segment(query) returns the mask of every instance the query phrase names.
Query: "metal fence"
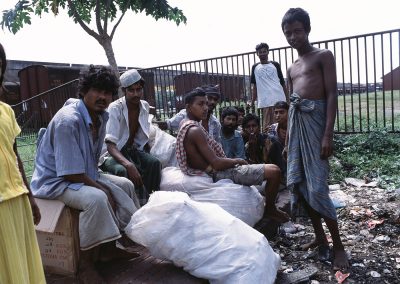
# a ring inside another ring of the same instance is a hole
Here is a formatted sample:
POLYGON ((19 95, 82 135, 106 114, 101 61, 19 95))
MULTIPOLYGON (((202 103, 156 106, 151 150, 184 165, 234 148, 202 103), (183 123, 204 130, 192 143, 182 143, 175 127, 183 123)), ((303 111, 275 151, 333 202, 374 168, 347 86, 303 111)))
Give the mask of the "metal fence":
MULTIPOLYGON (((338 105, 335 129, 336 133, 350 133, 367 132, 374 128, 385 128, 391 132, 400 132, 400 68, 400 29, 317 42, 313 43, 314 46, 331 50, 335 57, 337 70, 338 105)), ((155 106, 161 118, 170 117, 183 107, 182 100, 182 95, 195 87, 205 84, 219 84, 222 92, 221 106, 244 104, 251 97, 250 82, 250 76, 251 68, 257 61, 255 52, 245 53, 143 69, 140 71, 144 74, 148 73, 154 75, 154 82, 155 96, 147 98, 151 104, 155 106)), ((269 59, 280 63, 284 74, 287 69, 297 58, 297 53, 290 46, 270 49, 269 59)), ((254 109, 247 108, 247 112, 254 112, 254 109)))
MULTIPOLYGON (((335 57, 337 70, 338 106, 335 127, 335 133, 352 133, 367 132, 375 128, 384 128, 391 132, 400 132, 400 29, 317 42, 313 43, 314 46, 331 50, 335 57)), ((257 62, 255 51, 246 53, 142 69, 139 71, 146 80, 145 99, 156 108, 156 114, 161 119, 171 117, 183 107, 183 95, 194 88, 206 84, 219 84, 222 94, 221 102, 216 114, 218 115, 224 106, 239 105, 245 106, 246 112, 258 112, 253 108, 246 106, 246 101, 251 97, 250 80, 251 67, 257 62)), ((40 127, 46 127, 51 118, 61 107, 68 98, 76 97, 78 79, 40 94, 13 106, 19 124, 24 132, 17 140, 29 176, 33 163, 35 152, 36 133, 40 127)), ((271 48, 269 58, 280 63, 283 73, 297 58, 297 53, 291 47, 271 48)))
POLYGON ((36 151, 37 132, 42 127, 46 127, 56 112, 60 109, 67 99, 77 97, 77 90, 78 80, 74 80, 70 82, 49 90, 22 102, 12 106, 14 110, 17 121, 23 131, 21 133, 17 138, 18 151, 23 162, 27 177, 30 179, 33 170, 36 151))

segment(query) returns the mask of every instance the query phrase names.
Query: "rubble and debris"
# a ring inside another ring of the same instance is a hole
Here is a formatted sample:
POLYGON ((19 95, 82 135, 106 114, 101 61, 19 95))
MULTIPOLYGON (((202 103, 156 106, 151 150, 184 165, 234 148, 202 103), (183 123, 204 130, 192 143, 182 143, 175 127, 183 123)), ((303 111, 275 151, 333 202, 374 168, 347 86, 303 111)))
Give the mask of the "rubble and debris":
MULTIPOLYGON (((310 278, 311 283, 326 283, 330 284, 339 283, 400 283, 400 196, 397 190, 389 190, 376 187, 370 187, 372 180, 367 183, 363 180, 347 179, 339 186, 334 186, 333 192, 342 191, 346 197, 344 201, 345 206, 337 209, 339 226, 342 240, 349 257, 350 267, 349 271, 339 271, 343 275, 350 273, 342 282, 338 282, 337 276, 332 269, 332 259, 322 262, 318 260, 318 254, 314 250, 306 251, 300 251, 299 246, 313 240, 314 236, 311 224, 306 218, 300 218, 293 221, 292 225, 302 225, 301 230, 294 230, 292 226, 280 228, 280 235, 270 243, 276 252, 280 254, 284 265, 282 269, 292 273, 310 265, 317 266, 318 272, 310 278)), ((325 225, 324 228, 330 241, 329 233, 325 225)))
POLYGON ((337 281, 339 284, 343 283, 346 279, 347 278, 349 277, 350 273, 342 273, 341 271, 337 271, 335 274, 335 276, 337 280, 337 281))
POLYGON ((369 273, 372 277, 376 278, 380 278, 381 276, 381 274, 376 271, 370 271, 370 273, 369 273))

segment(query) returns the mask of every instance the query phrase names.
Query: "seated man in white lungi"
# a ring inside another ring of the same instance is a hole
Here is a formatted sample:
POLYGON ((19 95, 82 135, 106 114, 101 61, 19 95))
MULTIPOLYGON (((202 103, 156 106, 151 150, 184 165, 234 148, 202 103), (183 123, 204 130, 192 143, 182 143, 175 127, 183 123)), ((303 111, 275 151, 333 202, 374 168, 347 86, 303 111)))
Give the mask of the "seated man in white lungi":
POLYGON ((35 170, 32 177, 31 188, 35 197, 50 199, 58 199, 70 207, 81 211, 79 218, 80 255, 79 270, 79 277, 82 283, 104 283, 94 267, 93 262, 95 250, 101 246, 100 254, 104 259, 114 256, 122 256, 129 257, 128 253, 116 248, 113 241, 119 239, 134 212, 140 207, 136 196, 133 184, 125 178, 99 173, 97 166, 105 135, 105 129, 108 116, 106 109, 117 92, 120 82, 109 68, 97 68, 91 66, 80 79, 79 86, 79 93, 80 99, 71 99, 58 111, 49 124, 43 137, 39 142, 35 162, 35 170))

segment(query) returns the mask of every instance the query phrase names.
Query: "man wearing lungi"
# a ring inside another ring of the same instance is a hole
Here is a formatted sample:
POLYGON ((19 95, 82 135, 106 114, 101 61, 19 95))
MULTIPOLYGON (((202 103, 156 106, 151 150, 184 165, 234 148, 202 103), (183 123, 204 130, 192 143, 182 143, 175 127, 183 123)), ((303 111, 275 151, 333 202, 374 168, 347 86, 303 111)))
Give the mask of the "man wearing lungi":
POLYGON ((105 171, 115 175, 126 177, 133 182, 141 205, 144 205, 147 201, 150 193, 159 190, 161 178, 161 164, 159 160, 150 154, 149 138, 151 122, 149 112, 149 103, 142 99, 143 95, 144 80, 136 69, 130 69, 122 74, 120 78, 121 85, 124 96, 110 104, 108 109, 109 117, 106 128, 105 142, 103 146, 102 153, 100 160, 100 168, 105 171))
POLYGON ((58 111, 50 122, 42 138, 39 142, 35 162, 35 168, 31 182, 31 188, 34 196, 49 199, 58 199, 70 207, 81 211, 79 215, 79 232, 80 244, 79 277, 82 283, 105 283, 95 268, 93 261, 97 254, 103 261, 112 258, 131 258, 135 256, 117 248, 114 241, 120 238, 132 215, 140 206, 136 196, 133 184, 126 178, 103 174, 98 172, 98 163, 105 135, 105 131, 108 114, 106 110, 112 99, 113 95, 117 94, 119 83, 117 78, 110 68, 96 68, 92 65, 81 76, 78 87, 80 99, 71 99, 58 111))
POLYGON ((291 96, 290 101, 287 144, 288 165, 287 170, 287 185, 292 188, 293 195, 292 206, 292 214, 299 214, 299 205, 303 205, 311 219, 315 233, 315 240, 303 246, 303 250, 318 246, 320 259, 327 259, 329 255, 329 245, 321 223, 321 218, 323 218, 330 232, 333 243, 333 268, 337 270, 346 270, 349 266, 347 256, 340 238, 336 212, 329 195, 328 181, 329 169, 328 157, 332 156, 333 148, 333 131, 337 105, 337 88, 335 60, 332 54, 329 50, 315 48, 310 44, 308 36, 311 29, 309 16, 307 12, 300 8, 291 8, 284 15, 281 26, 284 34, 289 44, 298 51, 298 58, 290 67, 287 72, 288 85, 291 96))

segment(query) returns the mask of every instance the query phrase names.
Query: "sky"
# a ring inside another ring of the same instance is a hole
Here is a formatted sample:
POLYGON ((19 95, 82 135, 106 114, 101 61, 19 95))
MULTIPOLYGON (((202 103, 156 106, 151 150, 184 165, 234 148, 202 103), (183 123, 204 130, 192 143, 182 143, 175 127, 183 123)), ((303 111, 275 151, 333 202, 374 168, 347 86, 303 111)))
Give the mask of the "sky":
MULTIPOLYGON (((398 0, 363 1, 359 0, 338 0, 334 1, 306 0, 301 1, 287 0, 270 1, 266 0, 169 0, 170 5, 179 7, 187 18, 187 24, 176 25, 175 23, 164 20, 155 21, 152 17, 141 14, 128 13, 118 28, 113 41, 114 51, 118 65, 144 68, 254 51, 256 44, 266 41, 272 49, 287 45, 280 26, 283 14, 291 7, 301 7, 309 13, 311 20, 311 32, 309 38, 311 42, 333 39, 400 28, 400 19, 398 15, 400 4, 398 0)), ((15 35, 7 30, 0 30, 0 41, 6 49, 8 59, 79 64, 107 64, 107 59, 101 46, 68 17, 64 11, 56 17, 51 14, 45 14, 42 18, 34 17, 31 25, 27 25, 15 35)), ((13 6, 19 0, 0 0, 0 12, 13 6)))

